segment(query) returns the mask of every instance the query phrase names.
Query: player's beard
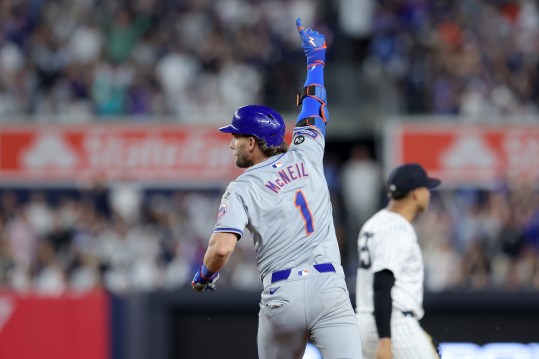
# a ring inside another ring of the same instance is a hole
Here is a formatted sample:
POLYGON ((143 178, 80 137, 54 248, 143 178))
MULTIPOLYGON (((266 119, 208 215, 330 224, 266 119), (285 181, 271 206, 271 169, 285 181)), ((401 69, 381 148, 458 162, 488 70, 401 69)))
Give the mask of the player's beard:
POLYGON ((251 159, 249 158, 248 153, 247 153, 243 151, 238 151, 235 163, 237 167, 242 168, 248 168, 254 165, 251 159))

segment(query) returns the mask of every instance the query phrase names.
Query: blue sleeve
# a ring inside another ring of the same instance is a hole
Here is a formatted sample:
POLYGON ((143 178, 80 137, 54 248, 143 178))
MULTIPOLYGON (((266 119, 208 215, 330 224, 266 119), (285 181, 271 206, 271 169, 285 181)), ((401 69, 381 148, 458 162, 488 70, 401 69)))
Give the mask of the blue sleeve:
MULTIPOLYGON (((307 117, 314 117, 314 125, 322 134, 325 138, 325 130, 326 124, 329 119, 329 115, 326 104, 327 101, 325 97, 321 99, 311 96, 306 96, 302 102, 302 109, 297 119, 296 124, 307 117)), ((307 69, 307 77, 304 86, 315 85, 322 87, 324 86, 324 64, 319 63, 309 66, 307 69)))

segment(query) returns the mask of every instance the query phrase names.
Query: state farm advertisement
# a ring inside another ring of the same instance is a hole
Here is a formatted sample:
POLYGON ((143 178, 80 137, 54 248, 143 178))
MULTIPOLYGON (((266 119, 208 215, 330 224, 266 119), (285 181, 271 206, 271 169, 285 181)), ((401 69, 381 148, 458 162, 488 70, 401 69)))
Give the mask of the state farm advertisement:
POLYGON ((488 186, 499 180, 504 180, 509 177, 525 178, 533 181, 539 177, 539 127, 524 125, 479 125, 424 123, 418 123, 410 124, 396 123, 387 127, 385 133, 385 164, 387 172, 401 163, 412 162, 419 162, 426 168, 430 175, 440 178, 446 184, 488 186))
POLYGON ((169 183, 205 185, 226 183, 242 172, 236 168, 229 144, 231 139, 230 135, 220 133, 215 126, 190 126, 143 124, 125 124, 93 125, 77 126, 42 125, 26 126, 0 126, 0 180, 4 182, 70 182, 98 176, 102 178, 144 181, 155 183, 164 182, 169 183))

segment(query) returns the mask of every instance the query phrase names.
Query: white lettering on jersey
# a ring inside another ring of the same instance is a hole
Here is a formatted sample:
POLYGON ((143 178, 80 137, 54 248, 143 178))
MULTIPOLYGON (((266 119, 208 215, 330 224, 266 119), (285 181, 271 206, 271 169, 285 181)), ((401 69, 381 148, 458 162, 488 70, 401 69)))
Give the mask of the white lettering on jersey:
POLYGON ((294 130, 294 134, 297 135, 305 135, 309 136, 314 139, 318 137, 319 132, 315 130, 308 128, 298 128, 294 130))

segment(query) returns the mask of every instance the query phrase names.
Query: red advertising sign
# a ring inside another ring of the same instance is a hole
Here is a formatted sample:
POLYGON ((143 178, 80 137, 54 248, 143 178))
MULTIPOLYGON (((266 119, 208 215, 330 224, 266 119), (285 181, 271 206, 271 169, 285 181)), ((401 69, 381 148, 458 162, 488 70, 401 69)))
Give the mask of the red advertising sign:
POLYGON ((489 186, 495 181, 511 176, 524 176, 530 179, 536 179, 539 174, 539 127, 523 125, 502 125, 498 126, 428 123, 398 123, 388 126, 385 135, 385 149, 386 159, 385 163, 387 170, 406 162, 420 162, 432 176, 440 177, 446 184, 467 184, 489 186))
POLYGON ((0 358, 37 359, 108 359, 110 350, 109 346, 108 299, 104 292, 97 292, 81 295, 64 295, 60 297, 42 297, 35 295, 18 295, 7 292, 0 292, 0 358))
POLYGON ((191 126, 140 124, 106 125, 63 126, 54 125, 24 126, 0 126, 0 180, 4 182, 69 182, 91 177, 100 176, 111 179, 130 179, 139 181, 200 184, 217 183, 225 183, 238 175, 242 171, 236 168, 229 144, 231 139, 230 135, 219 133, 214 126, 191 126))

